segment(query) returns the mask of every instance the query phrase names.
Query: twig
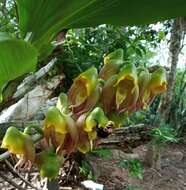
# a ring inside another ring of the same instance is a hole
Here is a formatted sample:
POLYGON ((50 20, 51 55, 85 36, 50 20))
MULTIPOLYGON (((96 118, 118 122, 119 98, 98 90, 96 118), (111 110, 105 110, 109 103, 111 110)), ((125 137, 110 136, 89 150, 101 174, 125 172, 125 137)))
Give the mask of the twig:
POLYGON ((38 188, 37 188, 31 184, 31 183, 26 180, 16 171, 8 160, 5 160, 5 162, 10 171, 13 175, 18 177, 26 184, 34 189, 38 190, 38 188))
POLYGON ((17 92, 13 95, 13 99, 19 99, 19 98, 24 96, 26 93, 32 89, 34 85, 32 84, 37 83, 37 81, 43 77, 54 67, 55 63, 58 60, 55 58, 53 59, 45 66, 39 70, 35 73, 31 75, 24 79, 24 80, 20 86, 18 86, 18 88, 17 92))
POLYGON ((25 189, 21 187, 13 181, 7 177, 3 174, 2 173, 1 171, 0 173, 0 177, 13 186, 17 189, 20 190, 25 190, 25 189))
MULTIPOLYGON (((28 183, 29 173, 26 173, 24 177, 24 178, 28 183)), ((25 182, 23 184, 23 188, 27 189, 28 184, 25 182)), ((33 185, 33 187, 34 187, 34 186, 33 185)))

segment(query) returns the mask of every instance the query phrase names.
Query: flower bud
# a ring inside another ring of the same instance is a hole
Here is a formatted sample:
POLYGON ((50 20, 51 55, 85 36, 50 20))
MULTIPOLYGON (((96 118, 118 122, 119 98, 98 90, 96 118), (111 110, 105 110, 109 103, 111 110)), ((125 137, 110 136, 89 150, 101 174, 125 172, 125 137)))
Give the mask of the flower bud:
POLYGON ((58 156, 54 153, 50 151, 46 152, 47 151, 44 151, 42 152, 36 156, 36 164, 39 168, 40 170, 40 174, 42 178, 46 177, 50 180, 51 180, 56 177, 57 177, 58 174, 61 166, 64 161, 64 158, 62 156, 58 156))

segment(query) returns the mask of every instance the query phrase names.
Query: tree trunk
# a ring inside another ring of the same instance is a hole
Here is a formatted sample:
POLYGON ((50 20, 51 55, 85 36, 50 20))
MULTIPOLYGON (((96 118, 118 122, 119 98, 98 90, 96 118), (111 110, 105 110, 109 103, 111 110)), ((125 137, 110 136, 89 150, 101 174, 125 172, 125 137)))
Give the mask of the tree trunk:
MULTIPOLYGON (((170 71, 167 80, 168 83, 167 90, 166 94, 162 97, 162 101, 160 107, 158 111, 161 115, 162 119, 162 121, 167 121, 169 118, 170 111, 173 94, 174 90, 174 86, 176 78, 176 72, 179 55, 181 48, 181 44, 183 35, 183 31, 180 18, 174 20, 172 27, 170 42, 169 50, 169 54, 168 63, 170 63, 170 71)), ((156 169, 161 169, 161 154, 156 147, 157 146, 151 145, 150 145, 147 150, 145 162, 151 167, 155 168, 156 169)))
POLYGON ((170 110, 171 104, 174 88, 175 81, 176 77, 176 72, 178 60, 179 54, 181 49, 181 45, 183 34, 182 26, 181 23, 181 19, 176 19, 173 24, 171 34, 170 44, 169 49, 169 57, 168 61, 170 64, 171 65, 170 70, 167 81, 168 81, 167 93, 165 95, 162 99, 162 102, 159 111, 161 113, 164 120, 167 121, 169 117, 170 110))
POLYGON ((149 167, 159 170, 161 169, 161 152, 159 147, 155 145, 151 144, 149 144, 148 147, 145 157, 144 163, 149 167))

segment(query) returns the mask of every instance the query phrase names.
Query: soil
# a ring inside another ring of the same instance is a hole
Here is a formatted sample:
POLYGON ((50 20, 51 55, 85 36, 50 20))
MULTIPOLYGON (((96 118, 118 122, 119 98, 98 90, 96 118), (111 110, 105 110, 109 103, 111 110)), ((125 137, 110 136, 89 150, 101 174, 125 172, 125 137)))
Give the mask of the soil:
MULTIPOLYGON (((142 180, 131 177, 127 169, 117 167, 118 161, 122 159, 126 159, 127 156, 131 157, 131 156, 135 158, 137 156, 143 162, 145 154, 147 147, 145 146, 141 146, 134 150, 134 154, 130 155, 125 154, 120 151, 113 151, 113 156, 109 159, 103 159, 95 163, 101 163, 94 166, 99 172, 96 173, 100 174, 97 179, 99 183, 104 184, 105 190, 186 190, 186 144, 181 144, 177 145, 170 145, 162 154, 161 166, 161 170, 158 171, 154 169, 148 167, 144 167, 143 174, 143 178, 142 180)), ((93 160, 90 162, 93 163, 93 160)))
MULTIPOLYGON (((143 162, 145 154, 147 147, 143 146, 136 148, 132 154, 127 154, 121 151, 117 150, 112 150, 112 155, 108 158, 104 158, 92 156, 89 156, 86 158, 94 171, 96 175, 95 177, 96 182, 99 183, 104 184, 104 190, 186 190, 186 144, 178 144, 174 145, 170 145, 163 151, 162 156, 161 170, 158 171, 152 168, 144 167, 143 174, 143 179, 139 179, 132 177, 127 169, 119 167, 118 162, 124 159, 131 158, 139 158, 140 161, 143 162)), ((27 171, 19 171, 19 174, 23 176, 26 180, 31 182, 35 186, 39 189, 42 190, 46 189, 46 180, 40 179, 38 171, 34 169, 27 171)), ((79 190, 84 189, 78 185, 78 180, 79 182, 84 179, 76 175, 73 170, 67 176, 70 180, 65 183, 61 183, 60 189, 64 189, 68 190, 73 189, 79 190), (76 177, 76 181, 74 180, 76 177)), ((1 163, 0 167, 0 174, 3 174, 10 179, 20 186, 24 189, 34 189, 30 187, 17 177, 12 175, 11 172, 7 172, 6 165, 1 163)), ((19 189, 14 187, 0 177, 0 190, 12 190, 19 189)), ((62 171, 61 175, 62 177, 62 173, 65 171, 62 171)), ((70 167, 71 164, 68 163, 70 167)), ((55 188, 52 189, 55 190, 55 188)))

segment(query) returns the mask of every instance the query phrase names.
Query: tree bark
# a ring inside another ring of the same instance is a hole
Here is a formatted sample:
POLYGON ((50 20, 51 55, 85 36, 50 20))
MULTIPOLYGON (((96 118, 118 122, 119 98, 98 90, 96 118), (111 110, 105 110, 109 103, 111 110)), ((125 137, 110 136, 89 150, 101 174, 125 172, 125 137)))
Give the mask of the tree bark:
POLYGON ((180 18, 175 20, 172 26, 171 36, 169 50, 169 57, 168 61, 170 64, 170 70, 167 81, 168 81, 167 93, 165 95, 162 99, 162 102, 159 111, 162 115, 163 119, 166 121, 168 120, 170 111, 171 103, 173 95, 174 87, 176 76, 176 72, 179 55, 181 49, 181 45, 183 34, 182 26, 181 24, 181 20, 180 18))

